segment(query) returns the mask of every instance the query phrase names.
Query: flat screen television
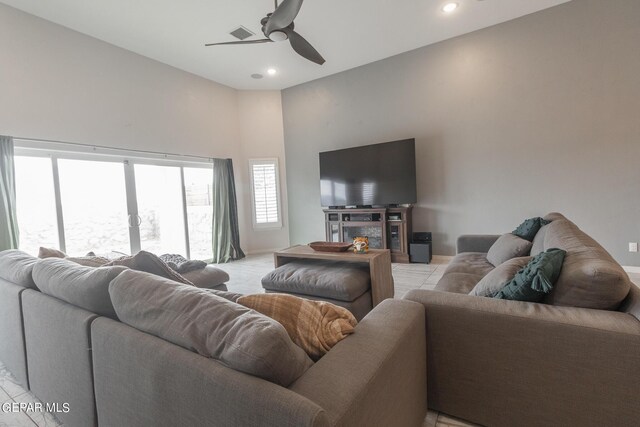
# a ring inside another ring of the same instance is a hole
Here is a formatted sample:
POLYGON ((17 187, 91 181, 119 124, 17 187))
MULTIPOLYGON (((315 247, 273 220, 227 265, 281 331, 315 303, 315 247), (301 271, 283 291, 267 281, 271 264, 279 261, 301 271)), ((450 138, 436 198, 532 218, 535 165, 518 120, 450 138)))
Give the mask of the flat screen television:
POLYGON ((415 139, 402 140, 320 153, 321 205, 325 207, 368 206, 384 206, 416 203, 416 182, 415 139))

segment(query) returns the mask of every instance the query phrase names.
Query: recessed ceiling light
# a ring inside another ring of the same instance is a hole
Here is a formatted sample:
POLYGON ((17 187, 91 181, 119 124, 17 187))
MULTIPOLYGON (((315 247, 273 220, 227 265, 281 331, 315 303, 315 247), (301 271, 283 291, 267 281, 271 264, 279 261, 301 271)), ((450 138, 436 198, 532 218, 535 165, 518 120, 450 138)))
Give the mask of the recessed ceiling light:
POLYGON ((258 73, 254 73, 256 74, 253 74, 250 76, 254 79, 262 79, 263 77, 263 75, 258 73))
POLYGON ((274 68, 269 68, 267 71, 267 72, 269 75, 274 76, 276 73, 277 75, 277 70, 274 68))
POLYGON ((451 2, 446 4, 442 7, 442 11, 446 13, 450 13, 457 9, 459 5, 457 4, 459 3, 451 2))

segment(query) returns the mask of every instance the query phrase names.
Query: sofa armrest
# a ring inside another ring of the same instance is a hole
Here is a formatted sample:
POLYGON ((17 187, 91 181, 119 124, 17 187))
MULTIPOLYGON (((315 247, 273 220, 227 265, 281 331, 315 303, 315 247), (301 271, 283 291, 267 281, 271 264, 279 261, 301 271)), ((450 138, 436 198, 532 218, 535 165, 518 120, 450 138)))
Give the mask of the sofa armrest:
POLYGON ((508 301, 435 291, 415 290, 409 292, 404 298, 424 304, 426 310, 427 358, 429 384, 428 393, 429 404, 432 408, 485 425, 499 426, 518 425, 631 425, 640 418, 640 405, 628 396, 634 395, 640 375, 640 322, 626 313, 508 301))
POLYGON ((460 235, 457 240, 457 253, 468 252, 472 252, 487 253, 492 245, 496 242, 500 235, 460 235))
POLYGON ((421 426, 427 411, 425 354, 426 350, 424 307, 413 302, 388 299, 377 306, 357 326, 354 334, 339 343, 294 383, 291 389, 322 407, 335 426, 371 426, 376 425, 421 426))

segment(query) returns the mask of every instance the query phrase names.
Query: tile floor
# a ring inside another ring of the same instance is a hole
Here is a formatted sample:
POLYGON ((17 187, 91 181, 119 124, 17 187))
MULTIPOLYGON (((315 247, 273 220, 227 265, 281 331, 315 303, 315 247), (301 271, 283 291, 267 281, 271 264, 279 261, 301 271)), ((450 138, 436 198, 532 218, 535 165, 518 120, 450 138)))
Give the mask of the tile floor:
POLYGON ((13 412, 7 406, 14 403, 18 404, 23 403, 32 404, 40 401, 31 393, 23 389, 6 369, 0 361, 0 427, 55 427, 63 425, 51 414, 46 412, 32 411, 30 407, 24 411, 20 410, 13 412))
MULTIPOLYGON (((433 289, 442 275, 451 257, 434 257, 432 264, 393 264, 393 273, 395 284, 395 297, 400 298, 411 289, 433 289)), ((263 254, 249 256, 242 260, 219 266, 229 273, 231 278, 227 285, 230 291, 241 293, 253 293, 262 292, 260 280, 264 275, 273 269, 273 254, 263 254)), ((8 412, 2 411, 0 406, 0 427, 46 427, 63 425, 52 415, 44 412, 8 412)), ((0 362, 0 405, 13 402, 38 402, 37 398, 31 393, 22 388, 0 362)), ((429 411, 422 427, 470 427, 475 425, 452 417, 445 414, 429 411)), ((640 286, 640 273, 630 273, 631 280, 640 286)))

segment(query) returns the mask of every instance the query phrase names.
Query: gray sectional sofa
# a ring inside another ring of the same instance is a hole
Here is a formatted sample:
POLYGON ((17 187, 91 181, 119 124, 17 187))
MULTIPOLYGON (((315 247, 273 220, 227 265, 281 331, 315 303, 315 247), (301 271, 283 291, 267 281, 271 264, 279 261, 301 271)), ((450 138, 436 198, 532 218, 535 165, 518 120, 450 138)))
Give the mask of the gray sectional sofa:
POLYGON ((0 359, 22 384, 45 403, 69 403, 70 412, 54 414, 67 426, 254 426, 420 426, 426 413, 425 317, 423 305, 408 301, 386 300, 358 324, 354 334, 343 340, 287 387, 232 369, 215 359, 204 357, 189 349, 120 322, 104 291, 127 269, 120 267, 93 269, 74 265, 66 260, 38 260, 18 251, 0 253, 0 352, 0 359))
POLYGON ((495 267, 487 261, 486 254, 499 236, 461 236, 458 241, 458 252, 434 290, 415 290, 408 293, 405 299, 423 304, 426 310, 426 328, 428 384, 428 400, 430 408, 487 426, 630 426, 640 423, 640 401, 637 396, 640 373, 640 290, 630 282, 627 274, 600 245, 562 215, 555 213, 544 218, 553 222, 540 230, 533 241, 532 255, 556 246, 567 251, 562 271, 554 289, 545 299, 544 304, 504 300, 468 295, 475 285, 495 267))

